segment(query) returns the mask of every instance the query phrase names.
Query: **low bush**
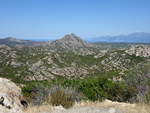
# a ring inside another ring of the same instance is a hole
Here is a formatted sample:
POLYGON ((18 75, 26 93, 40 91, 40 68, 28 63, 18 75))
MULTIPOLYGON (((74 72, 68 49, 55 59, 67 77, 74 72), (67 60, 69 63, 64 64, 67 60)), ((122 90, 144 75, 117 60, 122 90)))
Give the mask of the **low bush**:
POLYGON ((131 102, 131 99, 136 96, 137 92, 137 90, 132 87, 128 86, 124 83, 120 82, 113 84, 113 87, 110 87, 108 91, 109 94, 108 99, 112 100, 112 101, 127 102, 131 102))
POLYGON ((77 96, 75 91, 70 89, 71 88, 63 88, 59 86, 56 86, 50 89, 50 94, 48 102, 54 106, 58 106, 61 105, 65 108, 69 108, 73 106, 76 100, 76 98, 77 96))

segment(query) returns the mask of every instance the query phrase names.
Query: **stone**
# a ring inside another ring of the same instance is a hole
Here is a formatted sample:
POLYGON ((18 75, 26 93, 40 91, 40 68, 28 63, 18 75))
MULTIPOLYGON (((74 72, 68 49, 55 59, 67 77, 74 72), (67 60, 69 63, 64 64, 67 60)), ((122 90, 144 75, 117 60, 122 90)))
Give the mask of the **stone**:
POLYGON ((22 111, 24 107, 23 106, 21 103, 22 99, 21 101, 22 96, 21 93, 21 89, 14 83, 9 80, 4 78, 0 78, 0 113, 23 113, 23 111, 22 111))

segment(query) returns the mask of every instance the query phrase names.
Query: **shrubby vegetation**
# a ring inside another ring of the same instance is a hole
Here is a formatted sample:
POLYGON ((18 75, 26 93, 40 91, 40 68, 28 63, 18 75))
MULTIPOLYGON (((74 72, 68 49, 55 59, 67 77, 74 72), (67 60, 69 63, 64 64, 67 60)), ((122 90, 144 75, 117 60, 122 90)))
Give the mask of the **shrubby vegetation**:
POLYGON ((135 90, 131 87, 127 86, 125 83, 121 82, 116 82, 112 80, 107 78, 108 77, 91 77, 86 79, 80 80, 65 80, 62 82, 60 82, 62 86, 68 87, 69 86, 76 88, 78 90, 83 93, 86 98, 87 99, 93 101, 97 101, 97 100, 101 101, 107 98, 108 99, 116 101, 128 102, 127 101, 136 94, 136 90, 135 90))
POLYGON ((83 79, 73 79, 71 80, 64 77, 59 76, 58 75, 56 79, 51 80, 39 81, 31 81, 29 82, 21 80, 19 77, 14 77, 12 73, 12 80, 20 84, 20 83, 25 85, 22 88, 23 95, 24 95, 28 102, 34 105, 39 105, 44 103, 50 97, 48 96, 53 96, 53 100, 48 102, 53 105, 62 105, 66 107, 66 108, 69 107, 74 104, 75 101, 80 101, 81 99, 95 101, 101 101, 105 99, 109 99, 114 101, 125 102, 140 102, 149 103, 150 101, 150 77, 149 73, 150 65, 149 63, 145 64, 140 64, 132 68, 126 75, 123 79, 122 81, 114 81, 113 78, 118 76, 118 72, 111 71, 106 73, 95 73, 83 79), (62 98, 65 99, 61 102, 57 100, 62 100, 62 98), (57 89, 57 90, 53 91, 51 90, 53 89, 57 89), (56 88, 56 86, 59 86, 59 88, 56 88), (70 89, 68 90, 65 89, 70 89))
MULTIPOLYGON (((73 105, 75 101, 86 100, 97 101, 101 101, 105 99, 109 99, 115 101, 125 102, 129 102, 131 99, 132 98, 136 96, 137 91, 134 87, 130 86, 128 86, 125 82, 113 81, 112 76, 111 77, 109 72, 108 74, 104 73, 106 74, 101 74, 101 76, 99 75, 83 79, 77 79, 71 80, 61 77, 56 78, 58 79, 48 81, 36 82, 31 82, 29 83, 24 87, 22 89, 24 95, 32 104, 36 105, 41 104, 48 100, 50 100, 47 102, 53 105, 61 105, 67 108, 73 105)), ((115 73, 110 72, 115 76, 116 76, 115 73)))

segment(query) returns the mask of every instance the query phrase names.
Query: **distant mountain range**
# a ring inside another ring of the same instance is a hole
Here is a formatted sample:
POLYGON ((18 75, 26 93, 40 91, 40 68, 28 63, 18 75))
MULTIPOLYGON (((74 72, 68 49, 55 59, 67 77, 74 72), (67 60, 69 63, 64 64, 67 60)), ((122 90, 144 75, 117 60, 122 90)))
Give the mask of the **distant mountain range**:
POLYGON ((11 46, 21 45, 24 46, 40 46, 38 45, 45 46, 49 46, 51 48, 58 49, 56 48, 69 49, 74 49, 81 48, 89 46, 89 44, 85 41, 83 40, 79 37, 74 34, 68 34, 66 35, 62 38, 57 40, 44 42, 36 41, 28 40, 24 40, 11 37, 6 38, 2 39, 0 39, 0 44, 3 44, 11 46))
POLYGON ((11 46, 21 45, 24 46, 35 46, 44 45, 48 45, 53 48, 60 48, 69 49, 76 48, 76 49, 80 47, 86 47, 90 46, 90 43, 101 43, 101 42, 106 43, 150 43, 150 33, 139 32, 135 32, 137 33, 133 33, 128 35, 109 36, 105 36, 101 37, 91 38, 85 39, 86 41, 83 40, 79 37, 74 34, 70 34, 66 35, 62 38, 57 40, 44 42, 38 41, 28 40, 24 40, 11 37, 3 38, 5 39, 0 39, 0 44, 3 44, 11 46), (87 43, 88 41, 89 43, 87 43))
POLYGON ((115 43, 150 43, 150 33, 141 32, 137 32, 135 33, 134 33, 126 35, 111 36, 106 36, 91 38, 87 39, 88 42, 100 42, 115 43))

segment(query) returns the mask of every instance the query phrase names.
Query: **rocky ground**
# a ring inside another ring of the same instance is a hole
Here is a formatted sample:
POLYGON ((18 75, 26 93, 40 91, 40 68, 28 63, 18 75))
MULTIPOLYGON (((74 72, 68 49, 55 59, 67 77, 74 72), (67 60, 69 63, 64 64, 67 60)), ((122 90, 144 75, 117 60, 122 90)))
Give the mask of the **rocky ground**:
POLYGON ((136 104, 132 104, 124 103, 114 102, 107 100, 105 101, 100 103, 100 102, 95 103, 93 102, 82 102, 77 104, 72 108, 68 109, 64 109, 64 108, 60 106, 56 107, 51 107, 53 106, 46 105, 35 107, 36 106, 28 108, 25 112, 26 113, 150 113, 150 107, 149 105, 141 104, 140 105, 136 104))
POLYGON ((141 44, 143 45, 135 45, 133 46, 132 44, 131 48, 130 48, 127 50, 126 51, 128 54, 133 55, 146 57, 150 57, 150 46, 149 45, 145 45, 141 44))

